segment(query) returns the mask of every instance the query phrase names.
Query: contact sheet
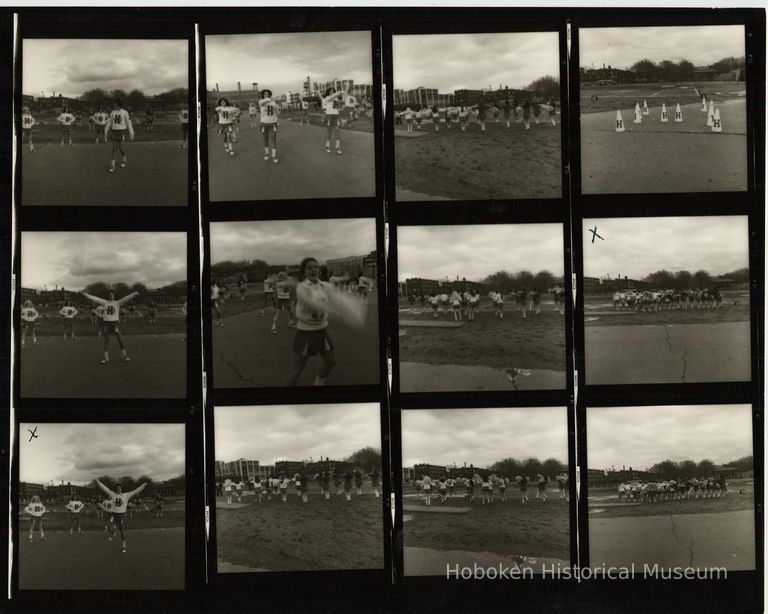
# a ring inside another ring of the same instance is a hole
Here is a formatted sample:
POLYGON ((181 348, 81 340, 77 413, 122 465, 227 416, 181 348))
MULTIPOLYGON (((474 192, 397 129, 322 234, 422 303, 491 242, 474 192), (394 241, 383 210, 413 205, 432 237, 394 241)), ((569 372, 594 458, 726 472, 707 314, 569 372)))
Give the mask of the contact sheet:
POLYGON ((534 609, 588 611, 762 611, 764 548, 765 11, 757 9, 146 7, 1 9, 0 150, 4 266, 10 309, 2 314, 8 406, 0 451, 8 482, 7 599, 9 609, 203 610, 386 611, 534 609))

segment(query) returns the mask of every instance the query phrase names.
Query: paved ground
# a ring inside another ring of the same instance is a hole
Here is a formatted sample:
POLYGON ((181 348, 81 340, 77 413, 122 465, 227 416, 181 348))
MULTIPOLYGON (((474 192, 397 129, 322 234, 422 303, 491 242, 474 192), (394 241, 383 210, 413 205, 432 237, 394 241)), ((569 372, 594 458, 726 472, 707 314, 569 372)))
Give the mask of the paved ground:
POLYGON ((590 516, 589 521, 590 565, 627 566, 659 563, 663 567, 725 567, 730 571, 755 569, 754 511, 749 510, 718 513, 691 514, 618 518, 602 518, 590 516))
POLYGON ((424 363, 400 361, 400 388, 402 392, 439 392, 485 390, 515 390, 564 389, 566 384, 565 371, 517 368, 501 369, 491 367, 443 364, 436 365, 424 363))
POLYGON ((281 199, 375 197, 375 159, 374 138, 372 133, 349 130, 341 130, 342 155, 325 153, 326 128, 318 126, 302 126, 289 120, 279 123, 277 141, 279 164, 264 160, 262 136, 258 128, 249 128, 247 123, 242 125, 238 141, 234 144, 235 156, 231 156, 225 152, 222 138, 213 126, 208 132, 209 188, 211 201, 264 200, 281 199))
POLYGON ((586 380, 588 385, 750 381, 750 322, 719 322, 699 324, 661 325, 586 326, 585 333, 586 380))
POLYGON ((160 529, 127 529, 126 534, 128 551, 122 554, 119 534, 116 540, 108 541, 107 534, 101 531, 89 531, 81 535, 71 535, 64 531, 47 533, 44 542, 36 534, 34 543, 30 543, 27 538, 28 533, 22 530, 20 534, 19 551, 19 585, 20 589, 50 590, 182 590, 185 584, 185 529, 181 527, 160 529))
MULTIPOLYGON (((224 319, 222 327, 213 326, 213 367, 215 388, 282 386, 287 386, 294 361, 292 345, 296 330, 287 328, 287 316, 282 313, 279 323, 279 333, 275 335, 270 334, 271 318, 268 312, 265 317, 260 317, 260 311, 250 311, 224 319)), ((328 385, 346 385, 377 384, 379 379, 377 299, 375 293, 368 298, 368 308, 365 328, 361 330, 350 327, 338 320, 332 320, 329 326, 329 333, 335 346, 337 364, 328 379, 328 385)), ((320 363, 319 356, 310 360, 299 381, 300 386, 312 385, 320 363)))
POLYGON ((33 154, 26 148, 22 154, 22 205, 45 205, 102 206, 106 205, 183 206, 188 205, 188 149, 179 149, 177 141, 142 142, 125 142, 124 149, 129 157, 126 169, 118 166, 115 173, 108 173, 111 156, 111 144, 76 143, 73 147, 48 144, 39 146, 33 154))
POLYGON ((713 133, 706 124, 707 114, 700 111, 700 104, 681 105, 684 121, 680 123, 673 123, 674 105, 666 105, 671 121, 665 124, 660 123, 661 100, 656 99, 648 100, 650 114, 643 117, 643 124, 633 124, 633 108, 619 108, 609 111, 581 115, 582 191, 587 194, 734 191, 746 191, 747 184, 746 99, 725 100, 719 104, 723 133, 713 133), (626 129, 624 133, 615 133, 616 109, 621 111, 626 129))
POLYGON ((110 339, 110 364, 100 364, 104 344, 101 338, 87 337, 66 341, 61 337, 41 337, 39 345, 31 346, 31 338, 27 339, 28 346, 20 353, 21 397, 104 398, 178 398, 186 396, 187 345, 183 334, 161 334, 157 335, 125 335, 124 340, 131 362, 122 362, 118 344, 114 338, 110 339))
POLYGON ((473 570, 475 565, 484 568, 495 568, 498 572, 499 566, 509 569, 525 569, 527 574, 529 568, 533 574, 541 573, 542 566, 546 565, 549 571, 552 565, 566 567, 570 565, 569 561, 551 558, 533 558, 522 556, 505 555, 488 552, 475 552, 460 550, 438 550, 427 548, 405 546, 404 551, 404 574, 410 576, 447 576, 447 568, 451 569, 468 567, 473 570))

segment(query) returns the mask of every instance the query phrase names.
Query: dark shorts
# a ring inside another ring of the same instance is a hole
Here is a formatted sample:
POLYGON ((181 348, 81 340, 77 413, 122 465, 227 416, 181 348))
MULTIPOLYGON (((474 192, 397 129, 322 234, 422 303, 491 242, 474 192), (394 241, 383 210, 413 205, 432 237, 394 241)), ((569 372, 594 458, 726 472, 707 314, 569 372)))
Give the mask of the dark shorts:
POLYGON ((62 136, 70 136, 71 134, 71 126, 69 125, 62 125, 61 128, 61 132, 62 136))
POLYGON ((368 288, 364 286, 358 286, 357 291, 358 294, 366 294, 368 290, 368 288))
POLYGON ((297 330, 293 345, 293 351, 298 356, 307 358, 318 354, 323 355, 333 351, 334 347, 326 328, 321 330, 313 331, 297 330))
POLYGON ((25 329, 30 330, 34 330, 36 326, 36 322, 34 321, 30 321, 22 320, 22 328, 25 329))
POLYGON ((282 311, 290 311, 291 303, 290 298, 277 298, 277 308, 282 311))
POLYGON ((276 137, 277 127, 277 123, 262 123, 261 126, 261 130, 263 134, 267 135, 271 132, 275 134, 276 137))
POLYGON ((110 140, 113 142, 121 142, 125 140, 125 134, 126 130, 118 130, 110 129, 110 140))
POLYGON ((339 126, 339 115, 326 115, 326 126, 332 127, 339 126))
POLYGON ((103 331, 107 334, 115 334, 119 333, 118 322, 110 321, 103 321, 103 331))
POLYGON ((274 292, 264 292, 263 296, 264 304, 272 304, 274 307, 276 301, 274 292))

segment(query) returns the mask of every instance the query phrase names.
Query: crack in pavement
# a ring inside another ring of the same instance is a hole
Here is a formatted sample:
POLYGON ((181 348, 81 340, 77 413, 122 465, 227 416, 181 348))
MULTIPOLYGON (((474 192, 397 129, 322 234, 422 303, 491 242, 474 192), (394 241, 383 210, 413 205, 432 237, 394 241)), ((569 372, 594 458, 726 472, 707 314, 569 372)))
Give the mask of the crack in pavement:
POLYGON ((236 366, 225 358, 222 351, 218 350, 213 350, 213 353, 217 355, 222 362, 230 368, 243 383, 248 383, 254 386, 258 386, 257 382, 254 381, 246 377, 240 372, 236 366))
POLYGON ((689 567, 693 569, 694 555, 693 549, 694 545, 694 541, 693 536, 691 536, 688 548, 689 556, 689 567))
POLYGON ((666 323, 664 326, 665 337, 665 341, 669 351, 672 353, 673 351, 671 344, 671 339, 669 335, 668 325, 666 323))
POLYGON ((687 358, 688 352, 687 348, 686 348, 682 357, 683 370, 682 375, 682 382, 684 383, 686 378, 687 372, 687 358))
POLYGON ((677 543, 680 543, 679 537, 677 532, 677 528, 674 520, 674 516, 670 515, 670 519, 672 526, 672 533, 674 538, 677 543))

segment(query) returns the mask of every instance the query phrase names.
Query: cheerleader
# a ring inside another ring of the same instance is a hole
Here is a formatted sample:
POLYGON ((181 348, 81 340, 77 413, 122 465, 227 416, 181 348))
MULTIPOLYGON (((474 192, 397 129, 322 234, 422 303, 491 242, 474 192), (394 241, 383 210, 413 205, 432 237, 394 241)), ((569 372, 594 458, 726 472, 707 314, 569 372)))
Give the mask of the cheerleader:
POLYGON ((74 535, 75 526, 79 534, 83 534, 80 524, 80 513, 85 506, 81 500, 73 493, 65 507, 70 512, 70 535, 74 535))
POLYGON ((431 506, 432 486, 433 486, 432 479, 426 475, 422 475, 422 489, 426 507, 427 506, 431 506))
POLYGON ((466 131, 468 127, 469 119, 469 109, 465 106, 461 106, 459 112, 459 119, 462 132, 466 131))
POLYGON ((499 489, 500 497, 501 501, 506 501, 506 499, 507 478, 501 478, 499 482, 499 489))
POLYGON ((353 472, 356 492, 358 496, 362 496, 363 478, 362 473, 359 469, 355 469, 353 472))
POLYGON ((464 482, 466 491, 465 498, 470 502, 474 502, 474 481, 470 478, 465 478, 464 482))
POLYGON ((120 332, 117 325, 120 320, 120 307, 127 302, 138 296, 139 292, 133 292, 118 300, 114 291, 109 289, 107 299, 103 299, 87 293, 83 293, 84 296, 93 302, 104 307, 103 323, 104 349, 102 364, 106 364, 110 361, 109 354, 109 341, 110 335, 114 335, 118 342, 122 353, 122 358, 125 363, 130 361, 120 332))
POLYGON ((239 481, 234 484, 235 492, 235 493, 238 499, 238 502, 241 503, 242 501, 243 484, 242 480, 237 480, 239 481))
POLYGON ((36 526, 39 531, 40 539, 45 540, 46 539, 43 526, 43 515, 48 511, 41 501, 40 497, 34 494, 31 498, 29 503, 24 510, 30 517, 29 541, 33 543, 33 533, 36 526))
POLYGON ((177 147, 181 149, 186 149, 188 145, 189 127, 189 111, 186 105, 179 105, 179 112, 178 117, 181 127, 182 143, 177 147))
POLYGON ((31 332, 33 343, 33 345, 38 345, 38 341, 36 335, 36 322, 40 315, 38 311, 36 310, 32 301, 28 299, 25 302, 20 314, 22 327, 21 349, 24 349, 28 332, 31 332))
POLYGON ((72 146, 71 129, 72 124, 75 122, 76 118, 70 111, 68 106, 64 106, 62 111, 56 119, 56 121, 60 123, 61 137, 60 147, 63 147, 66 139, 71 147, 72 146))
POLYGON ((273 334, 278 334, 277 324, 281 313, 286 312, 288 315, 288 328, 296 328, 294 309, 291 299, 291 289, 293 285, 293 281, 283 270, 277 275, 276 283, 272 287, 272 294, 271 299, 268 299, 267 286, 267 282, 265 279, 265 285, 264 302, 271 300, 275 308, 270 332, 273 334))
POLYGON ((143 483, 137 488, 132 491, 127 492, 123 492, 121 484, 117 484, 114 492, 96 479, 96 483, 109 498, 112 502, 113 526, 109 540, 111 541, 115 535, 115 524, 120 532, 122 543, 122 553, 127 552, 126 541, 124 530, 124 519, 131 497, 139 494, 146 487, 147 483, 143 483))
POLYGON ((232 122, 233 124, 234 115, 232 106, 226 98, 220 98, 215 109, 218 119, 218 133, 223 135, 224 149, 230 156, 235 156, 232 145, 233 129, 232 122))
POLYGON ((447 483, 445 477, 441 477, 438 482, 438 490, 442 505, 446 502, 447 496, 447 483))
POLYGON ((103 516, 105 520, 104 532, 113 532, 114 528, 114 520, 112 515, 113 507, 112 501, 108 499, 102 502, 97 502, 98 507, 100 516, 99 517, 103 516))
POLYGON ((557 123, 556 122, 556 104, 553 98, 550 98, 547 104, 547 108, 549 119, 553 127, 556 127, 557 123))
POLYGON ((326 90, 325 96, 320 98, 325 114, 325 121, 327 129, 327 138, 325 144, 327 153, 331 154, 331 140, 335 138, 335 151, 340 156, 342 152, 340 146, 340 110, 344 104, 343 100, 346 94, 342 91, 337 92, 333 87, 326 90))
POLYGON ((481 129, 482 133, 486 131, 486 114, 487 110, 485 104, 481 101, 477 106, 477 117, 480 124, 481 129))
POLYGON ((218 284, 214 282, 211 288, 211 308, 216 316, 215 326, 223 326, 223 322, 221 322, 221 312, 219 307, 220 291, 218 284))
POLYGON ((227 504, 230 505, 232 504, 233 481, 227 477, 224 482, 224 490, 227 504))
POLYGON ((106 124, 104 128, 104 138, 106 143, 108 136, 112 144, 111 157, 109 172, 114 174, 116 165, 116 153, 119 151, 121 155, 121 162, 120 167, 123 168, 127 166, 127 155, 123 148, 123 144, 126 134, 130 140, 134 140, 134 129, 131 121, 129 112, 124 109, 120 99, 113 100, 113 109, 110 113, 106 124))
POLYGON ((439 131, 439 110, 437 106, 433 105, 431 109, 431 120, 434 126, 434 131, 437 132, 439 131))
POLYGON ((458 291, 454 290, 451 295, 450 300, 454 317, 454 321, 458 321, 462 320, 461 309, 461 299, 460 295, 458 291))
POLYGON ((295 476, 295 480, 297 491, 302 503, 307 503, 308 501, 307 483, 306 476, 302 473, 300 473, 295 476))
POLYGON ((330 499, 329 486, 329 476, 327 472, 322 472, 319 477, 318 482, 321 492, 321 496, 325 498, 326 500, 330 499))
POLYGON ((521 503, 524 504, 529 501, 528 492, 528 484, 529 480, 528 480, 527 476, 522 476, 519 480, 519 486, 521 497, 521 503))
POLYGON ((31 153, 36 151, 35 150, 32 137, 32 128, 37 122, 31 114, 28 106, 24 106, 22 109, 21 121, 22 133, 22 145, 25 139, 28 141, 31 153))
POLYGON ((279 484, 279 490, 281 498, 283 503, 287 503, 287 493, 289 484, 289 480, 287 477, 283 476, 279 484))
POLYGON ((507 128, 511 128, 511 122, 512 108, 509 100, 506 100, 504 104, 503 111, 504 120, 507 128))
POLYGON ((537 476, 537 491, 536 498, 546 502, 547 499, 546 492, 546 488, 547 478, 540 473, 537 476))
POLYGON ((268 162, 271 145, 272 160, 274 164, 278 163, 276 144, 279 108, 277 104, 272 99, 272 93, 270 89, 266 89, 261 92, 261 96, 259 101, 260 113, 260 129, 263 136, 264 160, 268 162))
POLYGON ((415 113, 415 117, 414 117, 416 124, 416 129, 420 131, 421 131, 421 127, 423 118, 423 111, 420 107, 415 113))
POLYGON ((378 469, 374 469, 370 475, 371 479, 372 487, 375 498, 379 498, 380 484, 380 473, 378 469))
POLYGON ((481 486, 483 495, 482 498, 482 504, 485 505, 486 501, 490 504, 491 500, 490 491, 490 481, 486 475, 483 479, 481 486))
POLYGON ((334 483, 336 490, 337 497, 342 495, 342 479, 340 475, 337 471, 334 471, 334 483))
POLYGON ((347 502, 351 502, 351 490, 352 486, 353 474, 348 470, 343 477, 343 484, 344 494, 347 502))
POLYGON ((527 99, 522 103, 523 117, 523 122, 526 130, 530 130, 531 107, 532 107, 531 101, 527 99))
POLYGON ((439 306, 439 300, 438 295, 432 294, 429 299, 430 304, 432 309, 432 314, 434 320, 439 318, 438 310, 439 306))
POLYGON ((446 480, 447 489, 447 493, 448 499, 453 499, 454 497, 455 483, 456 483, 454 479, 450 477, 446 480))
POLYGON ((255 496, 259 504, 262 502, 262 489, 263 491, 262 481, 261 477, 257 476, 252 479, 252 483, 254 490, 255 496))

